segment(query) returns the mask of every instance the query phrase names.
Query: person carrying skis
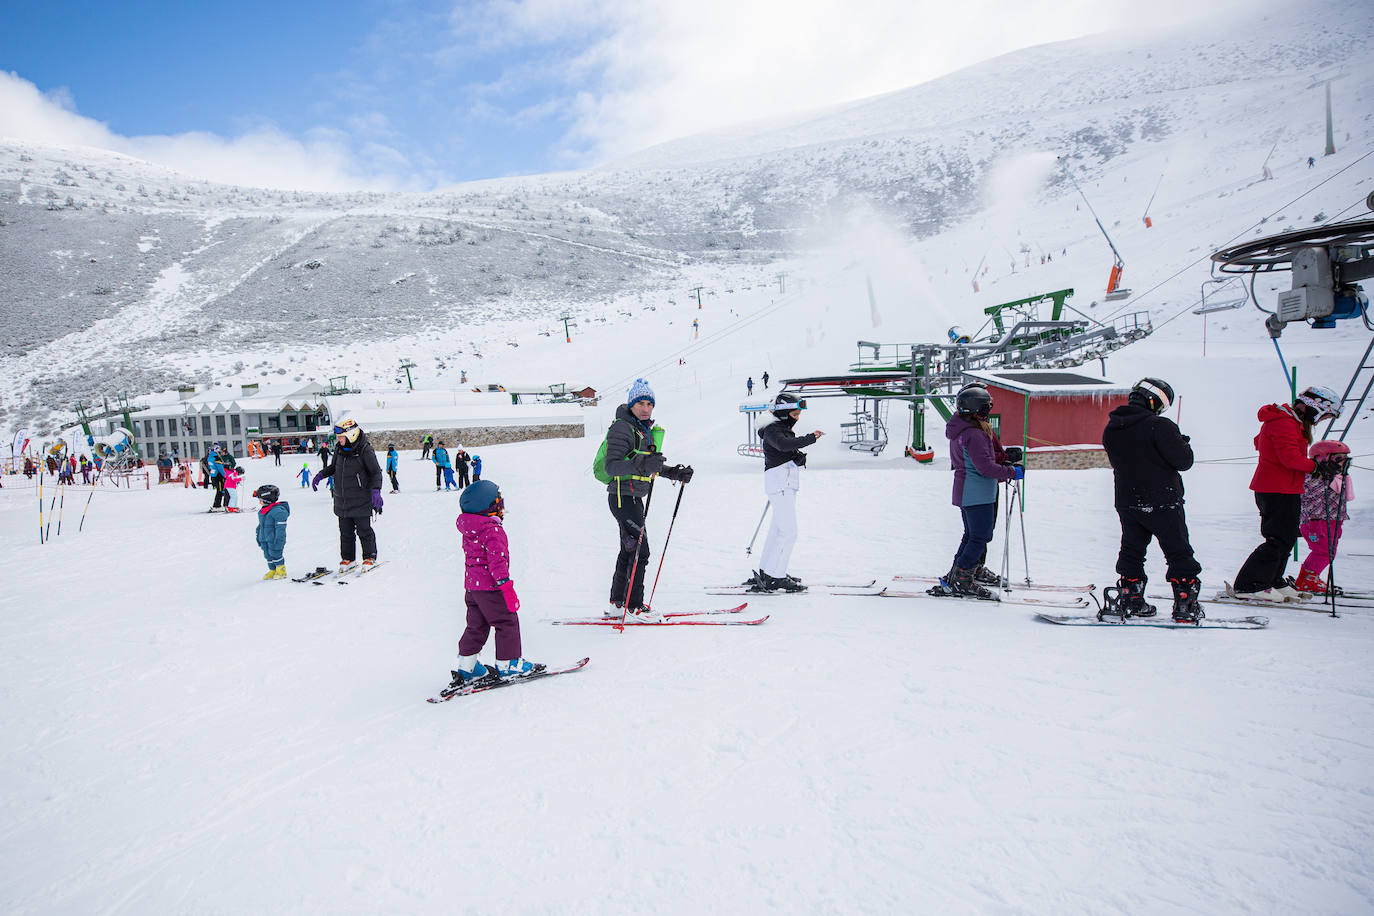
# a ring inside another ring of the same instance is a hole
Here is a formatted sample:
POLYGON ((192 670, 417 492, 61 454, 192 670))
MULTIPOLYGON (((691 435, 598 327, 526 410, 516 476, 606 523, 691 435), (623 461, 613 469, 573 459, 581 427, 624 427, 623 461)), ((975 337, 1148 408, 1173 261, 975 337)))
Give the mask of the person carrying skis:
POLYGON ((388 448, 386 466, 386 470, 389 476, 392 486, 391 494, 397 494, 399 491, 399 486, 396 475, 398 470, 399 456, 397 451, 393 443, 389 443, 388 448))
POLYGON ((618 528, 619 548, 610 588, 608 616, 634 615, 642 619, 651 619, 655 616, 643 603, 645 573, 650 553, 645 520, 645 500, 651 493, 655 475, 686 484, 693 477, 692 467, 683 465, 667 466, 662 449, 663 429, 655 425, 652 418, 655 402, 654 394, 647 380, 639 378, 630 387, 625 404, 619 406, 605 438, 605 472, 611 479, 607 486, 608 506, 618 528))
POLYGON ((1264 541, 1252 551, 1236 575, 1231 589, 1237 598, 1273 601, 1299 600, 1304 596, 1289 584, 1284 575, 1288 558, 1300 535, 1301 500, 1306 478, 1317 465, 1306 453, 1312 441, 1312 426, 1321 419, 1339 417, 1339 397, 1329 389, 1312 385, 1299 394, 1294 404, 1269 404, 1260 408, 1257 415, 1262 425, 1253 442, 1260 458, 1250 485, 1261 519, 1260 531, 1264 541))
POLYGON ((746 583, 749 592, 802 592, 806 587, 800 580, 787 574, 790 556, 798 535, 796 499, 800 483, 800 471, 806 465, 807 455, 800 450, 817 442, 825 433, 819 429, 801 436, 794 435, 794 428, 806 404, 791 393, 782 392, 774 399, 773 414, 776 420, 758 430, 764 451, 764 488, 772 518, 760 561, 760 567, 746 583))
POLYGON ((455 458, 456 468, 458 476, 458 484, 460 491, 471 484, 469 469, 470 459, 466 451, 460 448, 456 453, 455 458))
MULTIPOLYGON (((1344 521, 1350 518, 1345 506, 1355 498, 1349 474, 1350 448, 1343 441, 1321 440, 1312 445, 1309 455, 1317 465, 1305 480, 1302 498, 1299 531, 1311 550, 1303 562, 1293 588, 1302 593, 1323 594, 1328 592, 1327 583, 1321 578, 1336 552, 1344 521)), ((1338 596, 1342 591, 1333 585, 1332 589, 1338 596)))
POLYGON ((450 684, 440 695, 447 696, 464 687, 491 684, 502 678, 526 676, 544 670, 546 665, 531 662, 522 657, 521 630, 518 615, 520 604, 510 572, 510 556, 508 539, 503 527, 504 503, 499 487, 491 481, 479 481, 466 488, 460 498, 460 514, 455 522, 461 536, 465 562, 465 584, 466 626, 458 644, 459 659, 450 684), (477 657, 494 628, 496 665, 486 667, 477 657))
POLYGON ((985 555, 995 527, 998 482, 1024 478, 1024 468, 1019 465, 997 463, 994 448, 994 438, 988 418, 992 407, 991 393, 981 383, 965 385, 956 395, 956 413, 946 425, 953 476, 952 504, 960 508, 963 524, 963 536, 956 551, 952 567, 928 593, 940 597, 968 597, 997 601, 997 596, 973 579, 974 569, 985 555))
POLYGON ((1175 423, 1161 415, 1174 401, 1174 389, 1161 379, 1146 377, 1133 386, 1127 403, 1111 411, 1101 440, 1114 473, 1115 505, 1122 531, 1116 570, 1118 577, 1116 598, 1107 597, 1108 613, 1120 612, 1120 616, 1153 617, 1158 609, 1145 600, 1146 575, 1144 567, 1147 548, 1152 538, 1157 539, 1167 561, 1166 576, 1174 592, 1173 621, 1195 622, 1204 615, 1198 602, 1200 568, 1190 544, 1184 508, 1184 488, 1181 472, 1191 469, 1194 459, 1188 436, 1182 435, 1175 423))
POLYGON ((453 472, 448 452, 443 441, 441 439, 433 450, 432 459, 435 465, 436 475, 436 491, 441 489, 440 484, 442 479, 442 489, 447 490, 453 488, 453 472))
POLYGON ((384 505, 381 494, 382 472, 374 451, 355 419, 347 418, 334 427, 336 443, 332 462, 315 475, 311 482, 312 490, 316 490, 321 480, 328 478, 332 481, 333 508, 339 524, 341 558, 338 570, 341 575, 354 567, 356 556, 355 536, 362 549, 364 569, 375 565, 377 554, 376 538, 371 519, 373 512, 380 514, 384 505))
POLYGON ((284 550, 286 539, 286 527, 290 512, 289 504, 280 500, 280 488, 271 484, 263 484, 251 494, 260 501, 259 516, 256 532, 256 540, 269 566, 268 573, 263 576, 264 580, 287 578, 284 564, 284 550))

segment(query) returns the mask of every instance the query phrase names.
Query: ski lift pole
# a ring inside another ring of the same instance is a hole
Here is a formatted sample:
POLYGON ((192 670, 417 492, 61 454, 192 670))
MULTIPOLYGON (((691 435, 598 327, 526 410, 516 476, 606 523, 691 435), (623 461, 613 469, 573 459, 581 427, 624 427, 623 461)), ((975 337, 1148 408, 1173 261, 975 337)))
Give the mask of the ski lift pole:
POLYGON ((751 555, 753 546, 761 529, 764 520, 771 506, 771 501, 767 501, 765 505, 763 512, 760 517, 758 524, 754 533, 746 549, 746 556, 751 555))
POLYGON ((646 607, 652 608, 653 597, 656 592, 657 583, 663 566, 674 525, 687 483, 681 483, 679 489, 664 545, 660 553, 660 561, 646 607))

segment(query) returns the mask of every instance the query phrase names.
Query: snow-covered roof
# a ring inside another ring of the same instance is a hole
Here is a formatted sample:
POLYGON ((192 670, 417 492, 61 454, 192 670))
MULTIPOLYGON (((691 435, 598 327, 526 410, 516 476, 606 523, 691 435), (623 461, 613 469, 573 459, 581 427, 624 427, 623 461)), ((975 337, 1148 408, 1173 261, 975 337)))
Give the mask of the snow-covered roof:
POLYGON ((583 424, 582 407, 570 404, 513 404, 509 393, 450 391, 438 392, 394 391, 382 393, 367 393, 331 396, 324 398, 334 424, 351 417, 364 429, 421 430, 476 426, 523 426, 528 425, 583 424))
POLYGON ((964 374, 971 379, 1021 393, 1042 396, 1081 396, 1086 395, 1104 397, 1124 396, 1132 389, 1108 379, 1084 374, 1068 370, 1057 369, 1053 370, 998 370, 972 371, 964 374))

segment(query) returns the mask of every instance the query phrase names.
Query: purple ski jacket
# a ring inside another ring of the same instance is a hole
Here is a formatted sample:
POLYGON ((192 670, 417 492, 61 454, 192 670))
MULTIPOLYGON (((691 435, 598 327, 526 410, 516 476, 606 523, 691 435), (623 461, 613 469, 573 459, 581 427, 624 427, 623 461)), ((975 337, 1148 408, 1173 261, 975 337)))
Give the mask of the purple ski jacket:
POLYGON ((994 503, 997 496, 997 481, 1011 480, 1015 474, 1011 465, 997 464, 993 439, 976 424, 957 414, 947 422, 946 435, 950 442, 950 458, 954 475, 952 504, 961 507, 994 503))
POLYGON ((465 589, 472 591, 494 591, 510 578, 508 540, 500 519, 494 516, 465 513, 458 515, 456 526, 462 535, 462 544, 465 556, 465 589))

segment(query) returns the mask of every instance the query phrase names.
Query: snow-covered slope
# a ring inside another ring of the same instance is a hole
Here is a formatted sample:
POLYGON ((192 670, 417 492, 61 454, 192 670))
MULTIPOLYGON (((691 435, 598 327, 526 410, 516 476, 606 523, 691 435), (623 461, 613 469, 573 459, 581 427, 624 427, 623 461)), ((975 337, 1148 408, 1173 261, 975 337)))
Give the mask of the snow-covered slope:
MULTIPOLYGON (((834 283, 845 265, 905 274, 888 291, 905 302, 940 298, 942 310, 963 312, 971 306, 968 283, 936 291, 920 277, 1002 264, 1083 241, 1102 249, 1090 220, 1045 219, 1078 202, 1054 160, 1066 156, 1111 228, 1134 227, 1162 174, 1155 212, 1228 194, 1257 179, 1266 160, 1287 190, 1302 185, 1301 162, 1320 151, 1323 109, 1312 73, 1343 66, 1347 75, 1335 84, 1341 153, 1370 148, 1374 81, 1364 55, 1374 24, 1368 4, 1333 0, 1178 33, 1099 37, 1018 52, 913 89, 787 121, 675 142, 594 171, 482 182, 427 194, 294 194, 220 186, 98 150, 44 149, 0 138, 0 340, 5 348, 0 388, 21 393, 3 407, 10 419, 42 422, 76 398, 162 388, 175 382, 248 381, 271 374, 320 379, 344 373, 363 383, 390 383, 401 357, 429 367, 428 384, 448 385, 461 367, 482 375, 507 371, 497 352, 523 358, 532 333, 554 333, 569 314, 584 328, 635 316, 681 315, 695 286, 741 313, 762 304, 779 271, 814 284, 834 283), (360 362, 359 343, 374 355, 379 341, 398 358, 360 362)), ((1135 276, 1167 276, 1179 263, 1138 248, 1125 254, 1135 276)), ((1086 290, 1101 283, 1102 263, 1081 259, 1053 281, 1086 290)), ((1343 209, 1353 182, 1330 186, 1343 209)), ((604 382, 600 366, 584 364, 587 382, 604 382)), ((1195 236, 1189 250, 1215 241, 1195 236)))

